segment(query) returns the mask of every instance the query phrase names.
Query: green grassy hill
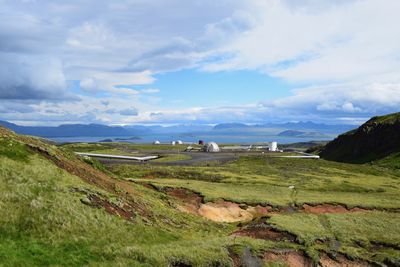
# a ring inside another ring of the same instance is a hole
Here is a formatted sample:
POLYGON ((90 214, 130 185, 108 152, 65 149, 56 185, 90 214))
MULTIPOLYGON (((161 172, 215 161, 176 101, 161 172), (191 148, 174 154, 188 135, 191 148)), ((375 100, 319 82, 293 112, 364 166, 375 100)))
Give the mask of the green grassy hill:
POLYGON ((282 159, 252 156, 241 157, 236 161, 221 165, 201 166, 166 166, 146 164, 122 164, 105 166, 94 160, 77 158, 69 147, 91 150, 116 149, 110 146, 100 148, 98 144, 77 144, 59 147, 44 142, 38 138, 18 135, 0 126, 0 266, 264 266, 289 266, 294 262, 304 261, 306 266, 333 263, 350 266, 360 263, 362 267, 370 264, 399 266, 400 262, 400 235, 398 230, 400 223, 400 171, 364 165, 358 165, 318 160, 282 159), (219 216, 218 212, 239 219, 232 223, 208 219, 219 216), (188 212, 184 208, 193 208, 196 203, 201 208, 207 208, 209 218, 199 212, 188 212), (249 214, 251 210, 254 214, 250 221, 241 219, 242 214, 249 214), (289 189, 292 184, 297 190, 289 189))
POLYGON ((363 163, 381 160, 391 155, 392 156, 385 161, 386 166, 395 165, 396 167, 396 161, 400 158, 393 155, 400 152, 400 112, 372 118, 357 129, 351 131, 341 135, 324 147, 320 153, 321 157, 325 159, 343 162, 363 163))
POLYGON ((108 175, 94 168, 77 158, 72 153, 44 143, 36 138, 16 135, 12 132, 0 127, 0 266, 81 266, 85 265, 106 266, 173 266, 185 263, 197 266, 229 266, 231 262, 227 249, 231 242, 227 235, 232 231, 231 225, 220 225, 192 215, 180 212, 174 208, 174 200, 161 193, 108 175))

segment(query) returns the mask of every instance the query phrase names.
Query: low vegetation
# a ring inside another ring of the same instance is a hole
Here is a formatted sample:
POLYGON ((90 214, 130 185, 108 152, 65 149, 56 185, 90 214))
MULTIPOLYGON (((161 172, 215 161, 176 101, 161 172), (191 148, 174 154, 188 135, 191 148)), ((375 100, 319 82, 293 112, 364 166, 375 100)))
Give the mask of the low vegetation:
POLYGON ((313 160, 260 157, 242 157, 237 161, 222 166, 196 167, 141 165, 127 165, 113 166, 109 169, 121 178, 136 178, 160 187, 166 186, 179 187, 184 187, 200 193, 205 196, 209 202, 221 198, 237 202, 245 202, 251 204, 266 204, 283 207, 295 203, 299 205, 306 203, 336 203, 345 205, 350 207, 359 206, 370 208, 381 208, 394 209, 400 207, 400 197, 398 193, 400 186, 399 171, 385 169, 377 166, 344 164, 320 160, 313 160), (294 186, 296 191, 296 197, 292 198, 292 190, 288 186, 294 186))
POLYGON ((165 161, 152 164, 136 164, 105 165, 93 159, 76 157, 72 151, 91 152, 96 151, 133 152, 154 151, 152 145, 142 150, 136 145, 84 144, 68 144, 60 148, 31 137, 20 136, 0 127, 0 265, 9 266, 187 266, 236 266, 250 262, 272 266, 286 266, 288 254, 296 259, 317 263, 327 257, 337 260, 344 256, 349 261, 398 266, 400 262, 400 238, 398 230, 400 223, 400 169, 387 168, 383 161, 378 164, 355 164, 339 163, 321 160, 285 159, 257 156, 246 156, 230 163, 199 166, 168 166, 167 162, 185 159, 175 153, 166 151, 165 161), (221 199, 237 202, 235 209, 264 208, 264 213, 254 220, 231 223, 217 222, 203 218, 201 214, 186 212, 182 208, 183 200, 170 193, 172 188, 185 188, 200 194, 189 193, 198 197, 200 206, 215 202, 221 204, 206 206, 212 208, 222 207, 227 211, 230 204, 224 204, 221 199), (305 203, 323 207, 310 212, 304 208, 305 203), (327 203, 333 204, 326 208, 327 203))

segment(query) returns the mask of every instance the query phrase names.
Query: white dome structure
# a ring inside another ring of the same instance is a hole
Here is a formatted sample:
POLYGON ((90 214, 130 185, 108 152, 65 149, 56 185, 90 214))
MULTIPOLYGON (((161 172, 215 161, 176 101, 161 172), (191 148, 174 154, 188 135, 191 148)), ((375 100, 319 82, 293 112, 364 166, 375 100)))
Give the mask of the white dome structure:
POLYGON ((160 141, 157 140, 152 143, 155 145, 160 145, 160 141))
POLYGON ((213 142, 211 142, 207 143, 204 147, 204 151, 209 152, 220 152, 220 149, 217 143, 213 142))
POLYGON ((175 144, 182 145, 183 143, 183 141, 179 140, 175 142, 177 143, 175 144))

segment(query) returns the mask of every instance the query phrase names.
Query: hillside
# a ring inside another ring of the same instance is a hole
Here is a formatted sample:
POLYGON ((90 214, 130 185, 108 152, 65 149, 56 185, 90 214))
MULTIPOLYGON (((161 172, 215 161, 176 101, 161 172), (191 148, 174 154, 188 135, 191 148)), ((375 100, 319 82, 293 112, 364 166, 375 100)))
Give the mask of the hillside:
POLYGON ((348 132, 339 136, 334 140, 325 146, 320 153, 320 156, 325 159, 344 162, 364 163, 382 159, 394 153, 400 152, 400 112, 372 118, 357 129, 348 132))
MULTIPOLYGON (((180 212, 174 208, 174 200, 163 194, 115 177, 92 167, 69 152, 41 142, 39 139, 18 135, 0 126, 0 266, 76 266, 91 265, 100 266, 180 266, 181 261, 189 262, 196 266, 229 265, 230 261, 225 248, 226 236, 231 230, 230 226, 221 225, 180 212)), ((100 165, 87 161, 94 166, 104 170, 100 165)))
MULTIPOLYGON (((56 146, 45 143, 37 138, 19 135, 0 126, 0 266, 235 266, 369 266, 375 264, 382 266, 398 266, 400 262, 400 234, 395 226, 400 222, 399 172, 362 165, 347 164, 320 160, 304 160, 270 157, 266 154, 261 157, 244 155, 234 161, 225 163, 207 161, 204 165, 176 166, 158 162, 142 164, 127 162, 101 162, 88 158, 78 158, 72 151, 76 149, 101 153, 128 153, 134 151, 145 154, 155 148, 151 145, 112 143, 85 143, 56 146)), ((178 149, 168 145, 164 149, 178 149)))

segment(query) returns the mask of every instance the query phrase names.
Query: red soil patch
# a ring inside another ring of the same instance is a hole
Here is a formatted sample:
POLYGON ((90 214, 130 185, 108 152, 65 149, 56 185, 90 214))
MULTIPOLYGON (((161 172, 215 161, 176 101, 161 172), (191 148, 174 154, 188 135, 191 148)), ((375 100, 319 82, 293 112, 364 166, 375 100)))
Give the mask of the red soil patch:
POLYGON ((359 260, 353 261, 348 259, 342 255, 339 255, 335 257, 335 259, 330 258, 328 255, 324 254, 320 256, 319 266, 324 267, 365 267, 372 266, 372 265, 364 261, 359 260))
POLYGON ((171 196, 183 201, 186 203, 189 203, 195 206, 199 207, 203 200, 203 197, 190 190, 182 188, 168 188, 167 190, 166 188, 166 193, 171 196))
POLYGON ((180 204, 177 208, 181 211, 193 214, 198 214, 198 211, 202 203, 203 199, 200 195, 190 190, 182 188, 168 188, 166 189, 165 190, 166 194, 180 200, 180 204))
POLYGON ((283 263, 288 266, 291 267, 312 267, 313 265, 312 260, 304 255, 303 253, 297 251, 291 250, 271 250, 273 251, 268 251, 264 253, 263 257, 263 261, 267 263, 283 263))
POLYGON ((347 208, 341 205, 323 204, 321 204, 313 206, 307 204, 303 204, 302 211, 306 213, 318 214, 337 213, 341 213, 360 212, 367 212, 368 210, 356 207, 351 209, 347 209, 347 208))
POLYGON ((283 231, 278 230, 269 225, 264 219, 263 221, 253 222, 241 229, 233 233, 232 236, 245 236, 260 239, 275 241, 283 241, 296 242, 296 236, 290 233, 283 231))
POLYGON ((262 217, 267 215, 273 213, 272 208, 271 206, 264 206, 258 205, 254 207, 247 207, 249 208, 245 209, 251 213, 252 213, 253 217, 262 217))
POLYGON ((276 241, 291 241, 291 242, 295 241, 295 237, 287 233, 281 232, 277 230, 270 228, 251 228, 249 229, 242 229, 233 233, 233 236, 245 236, 254 238, 259 239, 269 240, 276 241))

